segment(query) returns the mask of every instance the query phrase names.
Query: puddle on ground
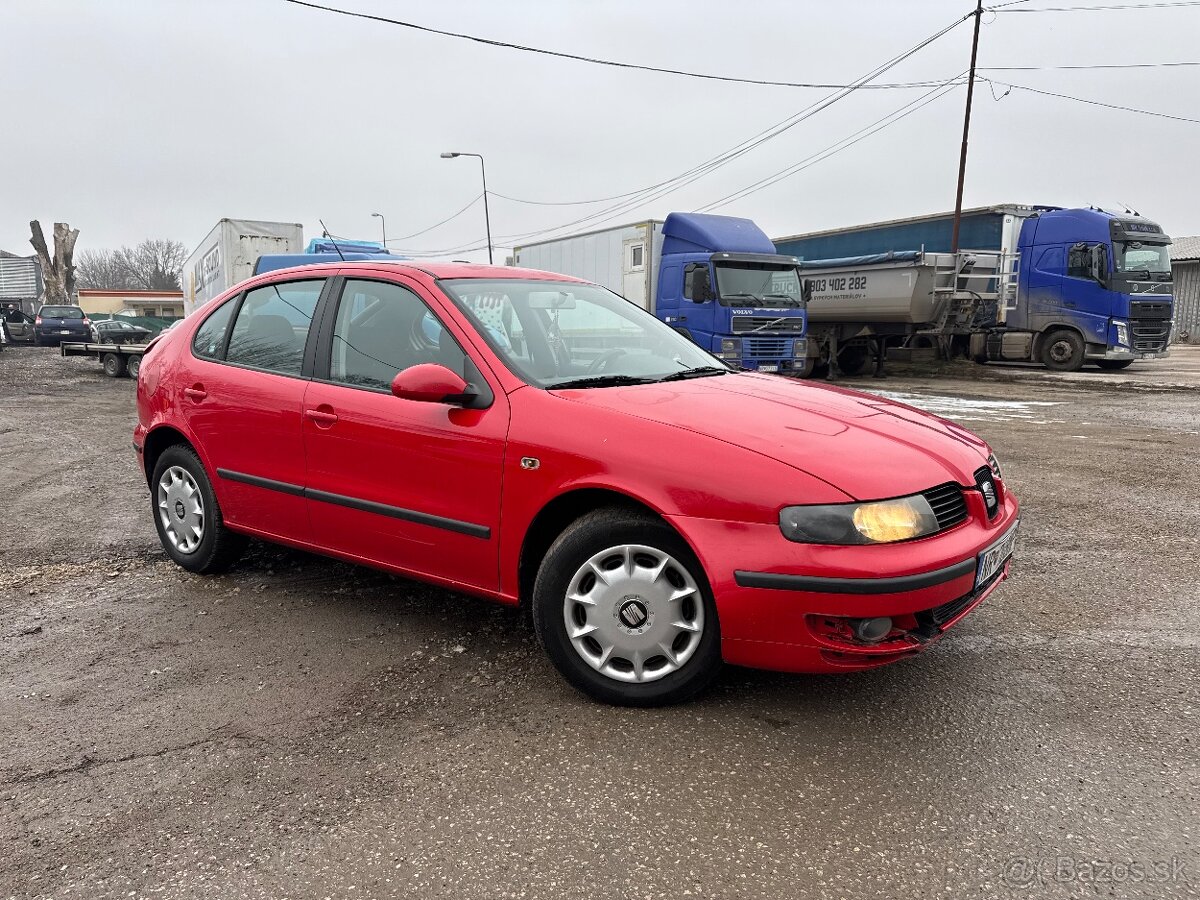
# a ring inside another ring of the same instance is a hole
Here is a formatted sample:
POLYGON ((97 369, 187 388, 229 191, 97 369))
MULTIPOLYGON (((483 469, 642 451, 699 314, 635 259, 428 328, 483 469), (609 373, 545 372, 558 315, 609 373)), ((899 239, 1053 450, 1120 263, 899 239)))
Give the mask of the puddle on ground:
POLYGON ((1064 402, 1038 401, 1020 401, 973 399, 941 395, 928 395, 894 391, 868 390, 869 393, 912 406, 959 422, 974 421, 1002 422, 1007 421, 1021 421, 1037 424, 1059 423, 1064 420, 1045 418, 1049 408, 1064 405, 1064 402))

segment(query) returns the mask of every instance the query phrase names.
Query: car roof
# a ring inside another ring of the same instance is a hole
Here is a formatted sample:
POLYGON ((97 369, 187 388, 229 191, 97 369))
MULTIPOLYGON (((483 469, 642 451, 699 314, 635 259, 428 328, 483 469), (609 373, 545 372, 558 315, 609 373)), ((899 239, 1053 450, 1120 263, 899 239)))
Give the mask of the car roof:
POLYGON ((589 283, 582 279, 571 276, 531 269, 454 261, 450 262, 410 259, 405 260, 381 258, 369 260, 308 264, 289 269, 281 269, 263 274, 271 276, 302 271, 314 273, 323 273, 341 269, 390 270, 420 272, 437 279, 542 280, 589 283))

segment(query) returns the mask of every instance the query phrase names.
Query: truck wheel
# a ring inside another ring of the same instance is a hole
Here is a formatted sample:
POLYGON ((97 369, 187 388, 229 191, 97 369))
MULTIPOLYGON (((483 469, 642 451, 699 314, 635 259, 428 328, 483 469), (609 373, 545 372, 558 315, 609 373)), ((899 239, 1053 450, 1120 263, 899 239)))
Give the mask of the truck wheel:
POLYGON ((814 357, 806 357, 797 360, 791 373, 794 377, 803 378, 810 378, 812 375, 818 360, 814 357))
POLYGON ((538 637, 557 670, 577 689, 599 701, 626 706, 656 706, 685 701, 706 687, 718 673, 721 662, 719 628, 715 606, 703 569, 685 541, 660 518, 616 507, 589 513, 568 527, 554 542, 540 565, 533 592, 532 611, 538 637))
POLYGON ((126 374, 127 368, 126 361, 121 355, 114 353, 106 353, 102 356, 101 363, 104 371, 107 376, 114 378, 122 377, 126 374))
POLYGON ((226 527, 210 481, 197 454, 188 446, 176 444, 164 451, 157 461, 151 481, 151 511, 160 542, 170 558, 183 568, 199 574, 218 574, 227 570, 242 554, 247 544, 246 537, 230 530, 226 527))
POLYGON ((862 375, 869 361, 869 354, 866 347, 852 346, 844 349, 838 354, 838 364, 841 374, 852 376, 862 375))
POLYGON ((128 358, 127 363, 127 372, 128 376, 136 381, 140 369, 141 355, 133 355, 128 358))
POLYGON ((1109 360, 1105 359, 1096 361, 1097 366, 1101 369, 1111 371, 1124 369, 1128 367, 1132 364, 1133 360, 1109 360))
POLYGON ((1083 338, 1074 330, 1060 329, 1051 332, 1043 339, 1040 356, 1042 361, 1048 369, 1061 372, 1070 372, 1079 371, 1083 366, 1085 348, 1083 338))

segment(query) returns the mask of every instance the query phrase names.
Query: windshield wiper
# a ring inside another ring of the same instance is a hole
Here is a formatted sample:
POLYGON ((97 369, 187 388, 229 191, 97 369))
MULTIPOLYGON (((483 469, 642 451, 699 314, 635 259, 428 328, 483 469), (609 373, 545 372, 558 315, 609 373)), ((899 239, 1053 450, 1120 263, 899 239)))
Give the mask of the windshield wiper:
POLYGON ((736 292, 738 293, 721 294, 720 300, 748 300, 748 303, 732 304, 730 305, 749 306, 753 306, 755 301, 759 299, 755 294, 744 292, 736 292))
POLYGON ((802 305, 799 300, 789 295, 777 294, 764 294, 763 299, 780 299, 788 302, 793 307, 798 308, 802 305))
POLYGON ((554 390, 566 388, 583 388, 617 386, 655 383, 657 379, 623 374, 602 375, 588 376, 548 385, 548 389, 554 390))
POLYGON ((706 377, 718 375, 729 374, 730 370, 725 368, 712 366, 702 366, 687 369, 664 376, 657 381, 664 382, 683 380, 693 378, 706 377))

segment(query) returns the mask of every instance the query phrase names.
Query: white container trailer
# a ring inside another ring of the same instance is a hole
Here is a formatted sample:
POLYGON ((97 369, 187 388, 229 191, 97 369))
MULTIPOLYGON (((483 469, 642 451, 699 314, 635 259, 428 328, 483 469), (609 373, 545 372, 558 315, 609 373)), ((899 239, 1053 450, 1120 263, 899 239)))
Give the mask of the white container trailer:
POLYGON ((228 288, 251 276, 256 261, 260 255, 298 253, 303 250, 303 229, 301 224, 223 218, 219 221, 184 264, 180 279, 184 297, 184 311, 187 315, 228 288))
POLYGON ((663 241, 662 220, 648 220, 640 223, 620 226, 513 248, 513 262, 515 266, 569 275, 597 283, 622 296, 651 312, 655 312, 654 301, 663 241))

